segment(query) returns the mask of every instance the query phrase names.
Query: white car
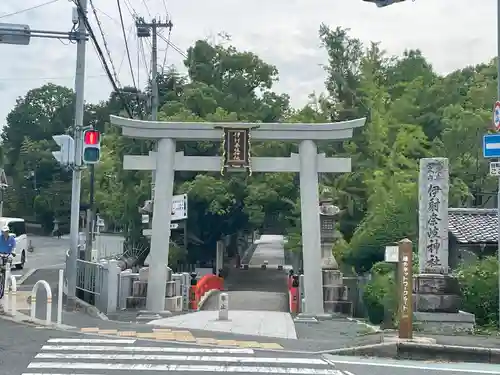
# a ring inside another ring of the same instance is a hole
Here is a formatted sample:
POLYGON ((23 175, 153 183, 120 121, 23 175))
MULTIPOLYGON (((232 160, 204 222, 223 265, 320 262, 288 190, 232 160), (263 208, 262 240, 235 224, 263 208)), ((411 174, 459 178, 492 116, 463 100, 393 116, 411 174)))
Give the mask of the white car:
POLYGON ((0 227, 9 226, 10 234, 15 236, 16 244, 16 250, 15 248, 16 257, 13 258, 12 265, 17 269, 23 269, 25 264, 29 245, 28 237, 26 233, 26 229, 25 220, 21 218, 0 217, 0 227))

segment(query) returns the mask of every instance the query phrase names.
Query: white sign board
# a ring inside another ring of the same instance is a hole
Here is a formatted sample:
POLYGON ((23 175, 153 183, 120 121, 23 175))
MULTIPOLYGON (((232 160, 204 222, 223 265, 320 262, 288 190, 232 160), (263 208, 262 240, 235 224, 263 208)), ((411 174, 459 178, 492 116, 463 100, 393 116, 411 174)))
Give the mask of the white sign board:
POLYGON ((500 162, 490 162, 490 174, 491 176, 495 176, 500 177, 500 162))
POLYGON ((187 194, 183 194, 181 195, 174 195, 172 200, 172 204, 171 221, 176 221, 180 220, 187 219, 188 215, 188 207, 187 194))
POLYGON ((149 223, 149 215, 145 214, 141 215, 141 222, 142 224, 146 224, 149 223))
POLYGON ((399 247, 397 246, 386 246, 385 249, 385 260, 386 262, 397 263, 399 262, 399 247))

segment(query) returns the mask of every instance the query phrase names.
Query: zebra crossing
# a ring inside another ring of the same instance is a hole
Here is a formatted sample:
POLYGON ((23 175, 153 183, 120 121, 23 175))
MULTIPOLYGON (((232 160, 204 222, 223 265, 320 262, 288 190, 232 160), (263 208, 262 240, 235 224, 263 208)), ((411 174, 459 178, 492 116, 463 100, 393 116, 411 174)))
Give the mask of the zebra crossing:
POLYGON ((75 338, 54 338, 47 341, 29 364, 23 375, 96 375, 107 374, 111 375, 127 373, 133 375, 144 372, 166 372, 203 374, 220 372, 244 374, 257 373, 307 375, 345 375, 342 371, 336 370, 332 364, 316 356, 298 355, 287 355, 283 353, 255 351, 249 348, 232 348, 210 347, 176 345, 172 343, 156 343, 144 342, 140 343, 135 339, 97 339, 75 338))

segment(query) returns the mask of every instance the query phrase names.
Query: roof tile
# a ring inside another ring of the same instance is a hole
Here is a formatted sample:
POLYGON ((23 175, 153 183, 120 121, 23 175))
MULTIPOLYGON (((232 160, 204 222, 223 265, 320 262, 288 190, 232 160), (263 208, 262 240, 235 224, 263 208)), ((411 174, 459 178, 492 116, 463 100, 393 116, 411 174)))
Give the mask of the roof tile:
POLYGON ((448 214, 449 232, 456 238, 459 243, 492 243, 497 242, 498 234, 498 222, 496 209, 472 209, 450 208, 448 214))

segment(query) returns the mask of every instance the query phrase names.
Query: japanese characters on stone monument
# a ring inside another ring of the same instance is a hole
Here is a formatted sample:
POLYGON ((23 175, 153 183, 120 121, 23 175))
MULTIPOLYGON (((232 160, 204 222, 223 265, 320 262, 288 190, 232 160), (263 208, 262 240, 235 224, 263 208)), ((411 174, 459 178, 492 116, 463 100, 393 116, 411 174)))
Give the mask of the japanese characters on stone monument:
POLYGON ((426 158, 420 160, 419 193, 419 267, 420 273, 435 274, 448 274, 448 206, 449 178, 448 159, 444 158, 426 158))
POLYGON ((422 329, 440 332, 451 332, 457 330, 468 330, 473 329, 475 320, 474 315, 459 310, 461 305, 460 286, 457 278, 449 272, 448 265, 449 258, 448 243, 448 209, 449 175, 448 158, 426 158, 420 160, 419 193, 419 241, 418 245, 419 261, 419 273, 413 277, 413 319, 418 322, 422 329))

